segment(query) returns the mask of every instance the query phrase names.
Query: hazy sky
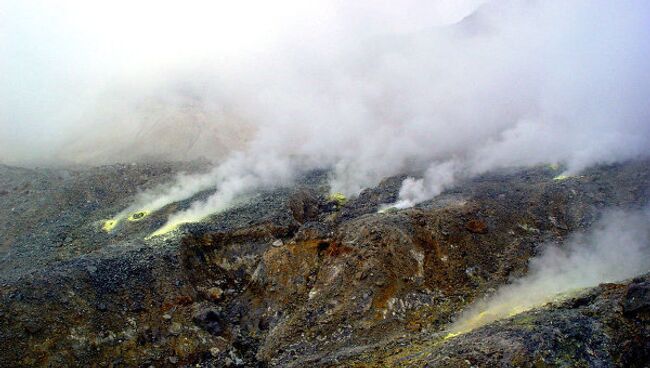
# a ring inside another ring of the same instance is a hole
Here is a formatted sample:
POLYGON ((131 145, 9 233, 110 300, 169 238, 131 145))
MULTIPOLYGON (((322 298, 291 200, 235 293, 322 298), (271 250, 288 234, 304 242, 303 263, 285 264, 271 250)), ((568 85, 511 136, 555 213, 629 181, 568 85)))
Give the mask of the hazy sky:
POLYGON ((341 39, 357 39, 375 34, 416 31, 426 27, 454 22, 468 13, 482 1, 401 1, 399 7, 388 1, 358 1, 351 5, 344 1, 164 1, 142 0, 137 1, 35 0, 0 0, 0 143, 4 161, 42 160, 50 154, 42 144, 55 145, 96 125, 88 111, 95 109, 96 97, 118 85, 123 89, 142 88, 143 83, 158 83, 173 74, 202 67, 217 70, 223 65, 234 65, 251 60, 280 47, 324 47, 341 39))
POLYGON ((331 189, 352 195, 390 175, 419 169, 425 176, 404 181, 400 202, 406 206, 431 198, 459 178, 496 168, 557 162, 565 164, 570 175, 597 163, 620 161, 650 154, 650 4, 646 1, 547 0, 351 2, 350 1, 240 1, 236 2, 162 1, 3 1, 0 12, 0 162, 19 164, 107 163, 151 159, 193 159, 204 155, 216 164, 206 176, 181 178, 166 194, 146 197, 154 207, 190 196, 208 185, 221 188, 214 197, 179 217, 196 219, 228 206, 232 199, 258 187, 290 182, 297 173, 316 168, 332 169, 331 189))

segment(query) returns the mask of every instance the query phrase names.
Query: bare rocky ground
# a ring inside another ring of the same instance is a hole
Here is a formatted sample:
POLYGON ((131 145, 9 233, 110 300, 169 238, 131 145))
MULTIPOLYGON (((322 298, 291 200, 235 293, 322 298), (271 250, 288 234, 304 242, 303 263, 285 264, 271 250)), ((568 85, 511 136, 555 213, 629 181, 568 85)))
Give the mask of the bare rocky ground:
POLYGON ((560 172, 547 167, 498 171, 464 181, 430 201, 410 209, 377 213, 380 204, 395 201, 402 177, 389 178, 344 204, 328 199, 326 172, 312 172, 290 187, 262 191, 235 208, 163 238, 143 239, 164 222, 166 215, 190 203, 175 203, 138 222, 120 224, 111 234, 101 231, 102 222, 130 204, 137 191, 164 183, 180 170, 199 171, 207 168, 205 163, 119 165, 67 170, 0 167, 0 366, 159 367, 167 366, 328 367, 647 367, 650 363, 650 275, 614 284, 603 284, 563 302, 554 303, 485 326, 450 339, 443 339, 443 331, 466 305, 527 272, 528 259, 539 253, 542 243, 562 243, 570 234, 586 230, 609 208, 642 208, 650 197, 650 161, 635 161, 621 164, 597 167, 563 181, 552 180, 560 172))

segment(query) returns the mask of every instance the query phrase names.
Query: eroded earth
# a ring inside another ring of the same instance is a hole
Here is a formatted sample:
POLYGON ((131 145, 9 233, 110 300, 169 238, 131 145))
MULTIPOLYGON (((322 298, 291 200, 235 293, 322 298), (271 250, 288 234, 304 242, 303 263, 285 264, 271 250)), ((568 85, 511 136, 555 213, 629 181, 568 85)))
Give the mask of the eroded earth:
POLYGON ((493 172, 461 181, 435 198, 410 209, 378 211, 382 205, 396 200, 403 177, 392 177, 346 201, 328 196, 327 172, 310 172, 291 186, 260 191, 229 210, 164 236, 144 239, 164 223, 167 215, 210 193, 200 193, 191 200, 172 204, 137 221, 119 223, 110 233, 102 229, 104 221, 130 205, 138 192, 168 182, 179 171, 200 172, 209 166, 202 162, 116 165, 79 169, 28 169, 0 166, 0 365, 6 367, 155 367, 178 366, 223 367, 642 367, 650 365, 650 275, 587 289, 577 294, 446 339, 446 330, 466 306, 526 273, 530 258, 538 255, 545 243, 563 244, 570 235, 587 230, 610 208, 639 209, 650 199, 650 162, 644 160, 591 168, 576 176, 556 180, 562 169, 543 166, 493 172))

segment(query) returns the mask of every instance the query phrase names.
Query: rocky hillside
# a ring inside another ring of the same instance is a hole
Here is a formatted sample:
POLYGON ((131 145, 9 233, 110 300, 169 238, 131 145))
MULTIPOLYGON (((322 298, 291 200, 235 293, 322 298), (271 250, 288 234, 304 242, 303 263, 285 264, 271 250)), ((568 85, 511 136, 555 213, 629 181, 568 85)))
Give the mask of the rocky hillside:
POLYGON ((71 170, 0 168, 0 365, 8 367, 140 367, 159 366, 334 367, 647 367, 650 363, 650 275, 597 287, 448 339, 444 330, 468 304, 527 272, 528 262, 548 242, 562 244, 569 235, 589 229, 607 208, 642 208, 650 198, 650 161, 636 161, 593 168, 578 176, 555 181, 558 169, 541 167, 494 172, 463 181, 432 200, 410 209, 378 212, 381 204, 395 201, 403 177, 389 178, 348 201, 328 196, 327 172, 311 172, 293 186, 263 191, 231 209, 167 236, 144 240, 173 211, 188 206, 190 201, 172 204, 140 221, 121 224, 110 234, 102 230, 103 221, 129 205, 137 191, 167 182, 177 170, 205 170, 205 164, 120 165, 71 170))

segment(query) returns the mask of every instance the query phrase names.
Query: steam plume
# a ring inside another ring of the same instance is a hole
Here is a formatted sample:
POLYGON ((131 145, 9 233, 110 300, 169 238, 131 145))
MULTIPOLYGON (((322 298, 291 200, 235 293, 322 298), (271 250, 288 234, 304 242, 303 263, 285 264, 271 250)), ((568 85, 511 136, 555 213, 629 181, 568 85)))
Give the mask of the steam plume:
POLYGON ((465 332, 495 320, 507 317, 542 305, 565 293, 571 293, 583 288, 595 286, 600 283, 620 281, 650 271, 650 208, 640 212, 613 211, 605 215, 589 233, 575 236, 562 246, 548 244, 541 256, 531 259, 527 275, 500 289, 488 299, 480 301, 465 311, 457 322, 450 328, 451 336, 465 332))
POLYGON ((434 196, 459 177, 501 167, 562 161, 571 174, 596 163, 624 160, 650 153, 650 108, 646 102, 650 91, 650 46, 646 28, 650 22, 650 6, 644 1, 446 1, 440 2, 408 1, 398 9, 370 2, 316 1, 308 7, 289 0, 238 5, 216 2, 210 9, 193 0, 176 7, 154 1, 141 9, 117 2, 114 8, 87 8, 86 2, 64 2, 64 17, 48 6, 31 8, 23 2, 11 2, 0 23, 12 31, 2 33, 10 42, 0 42, 1 54, 17 56, 1 64, 0 83, 10 88, 0 92, 1 152, 4 162, 43 164, 46 156, 56 163, 209 157, 217 167, 207 174, 181 178, 168 189, 138 201, 138 207, 158 208, 212 186, 218 189, 213 197, 172 218, 171 223, 201 219, 228 206, 233 199, 260 187, 290 182, 298 173, 315 168, 332 169, 331 191, 353 195, 389 175, 416 171, 425 172, 424 178, 405 181, 398 205, 408 206, 434 196), (120 27, 93 28, 105 15, 128 15, 120 27), (35 54, 50 62, 47 69, 22 48, 40 40, 35 54), (23 28, 52 30, 46 37, 25 32, 23 28), (36 78, 29 83, 19 80, 30 67, 36 78), (34 13, 39 27, 19 23, 34 13), (94 44, 109 48, 124 44, 109 54, 94 44), (161 16, 148 17, 152 8, 161 16), (150 29, 140 22, 150 18, 150 29))

